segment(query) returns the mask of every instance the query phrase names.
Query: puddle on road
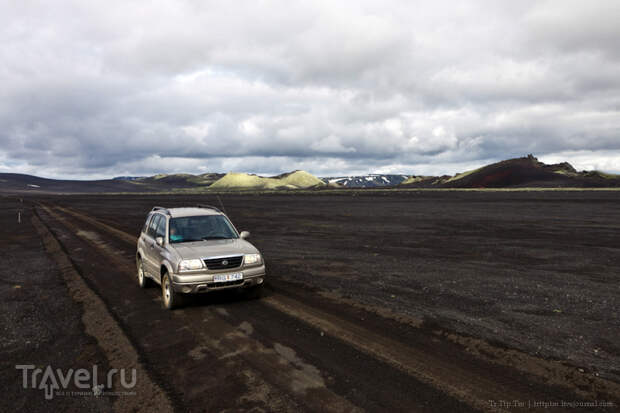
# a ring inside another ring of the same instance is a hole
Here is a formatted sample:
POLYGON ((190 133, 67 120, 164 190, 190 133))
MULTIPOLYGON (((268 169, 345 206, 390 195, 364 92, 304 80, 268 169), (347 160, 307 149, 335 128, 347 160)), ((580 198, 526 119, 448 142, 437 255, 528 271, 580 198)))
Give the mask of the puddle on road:
MULTIPOLYGON (((226 352, 226 353, 219 357, 219 359, 225 359, 233 357, 251 351, 253 347, 251 342, 248 341, 249 335, 253 334, 254 329, 252 325, 248 321, 243 321, 236 329, 224 335, 224 340, 236 340, 239 344, 231 349, 234 350, 226 352)), ((221 344, 222 340, 220 340, 217 342, 221 344)))
POLYGON ((296 368, 292 370, 292 378, 291 387, 294 392, 304 392, 309 389, 323 387, 325 387, 325 383, 319 371, 315 366, 306 363, 297 356, 295 351, 291 348, 280 344, 281 343, 274 343, 274 349, 283 360, 285 364, 291 364, 296 368))
MULTIPOLYGON (((234 359, 240 355, 243 360, 245 354, 256 355, 261 360, 261 364, 271 365, 279 370, 281 376, 289 376, 285 381, 292 391, 299 394, 305 394, 307 390, 326 387, 324 380, 319 369, 312 365, 304 362, 297 354, 294 349, 279 343, 274 343, 273 347, 266 347, 261 342, 251 338, 255 330, 253 325, 247 321, 243 321, 238 325, 224 334, 218 339, 211 337, 210 341, 212 346, 222 351, 218 359, 234 359)), ((198 346, 190 351, 188 355, 197 360, 203 357, 204 346, 198 346)), ((217 313, 228 315, 228 311, 223 308, 216 308, 217 313)))
POLYGON ((239 396, 240 400, 255 401, 262 401, 273 407, 267 410, 295 411, 288 403, 288 397, 282 398, 283 389, 289 389, 284 394, 289 392, 305 398, 305 402, 311 406, 313 411, 319 411, 326 405, 333 407, 330 411, 357 411, 354 406, 328 388, 320 370, 312 364, 306 363, 292 348, 262 336, 260 329, 248 321, 242 320, 232 324, 230 318, 235 314, 222 307, 211 308, 210 328, 191 330, 198 340, 194 347, 187 354, 188 358, 201 362, 214 359, 229 366, 226 374, 233 374, 241 379, 245 384, 245 390, 239 396), (273 409, 274 405, 281 408, 273 409))
POLYGON ((252 334, 254 330, 252 324, 246 321, 245 321, 241 323, 238 328, 248 336, 252 334))
POLYGON ((221 315, 225 316, 229 316, 229 312, 224 308, 219 307, 214 310, 221 315))
POLYGON ((97 244, 103 244, 103 242, 98 234, 94 232, 82 230, 78 230, 76 233, 77 236, 88 239, 93 242, 97 244))

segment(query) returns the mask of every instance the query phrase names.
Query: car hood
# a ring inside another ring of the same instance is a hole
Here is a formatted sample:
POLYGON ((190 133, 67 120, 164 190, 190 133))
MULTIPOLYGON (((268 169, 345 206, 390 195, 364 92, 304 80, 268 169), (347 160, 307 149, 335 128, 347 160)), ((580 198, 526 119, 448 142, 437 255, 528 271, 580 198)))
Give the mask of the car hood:
POLYGON ((181 259, 198 259, 212 257, 258 253, 258 250, 250 243, 242 239, 228 239, 226 240, 209 240, 174 244, 170 244, 173 249, 180 255, 181 259))

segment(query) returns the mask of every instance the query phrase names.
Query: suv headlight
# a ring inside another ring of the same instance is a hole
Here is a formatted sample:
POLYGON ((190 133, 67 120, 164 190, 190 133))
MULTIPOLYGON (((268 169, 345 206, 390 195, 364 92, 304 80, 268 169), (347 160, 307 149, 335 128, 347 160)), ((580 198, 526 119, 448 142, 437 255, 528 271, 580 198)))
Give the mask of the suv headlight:
POLYGON ((179 262, 178 270, 181 271, 185 271, 202 269, 203 268, 203 264, 202 260, 198 259, 191 259, 189 260, 183 260, 179 262))
POLYGON ((244 264, 247 265, 256 265, 261 263, 261 255, 259 254, 245 254, 244 259, 244 264))

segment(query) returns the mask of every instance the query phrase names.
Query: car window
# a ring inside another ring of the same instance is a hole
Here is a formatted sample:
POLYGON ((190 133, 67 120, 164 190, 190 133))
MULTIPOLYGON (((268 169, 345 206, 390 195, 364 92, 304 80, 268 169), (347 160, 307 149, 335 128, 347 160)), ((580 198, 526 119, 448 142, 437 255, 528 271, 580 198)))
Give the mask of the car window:
POLYGON ((161 214, 154 214, 149 225, 149 228, 147 232, 148 236, 155 238, 156 236, 156 229, 159 222, 161 218, 161 214))
POLYGON ((157 222, 156 235, 158 237, 165 237, 166 229, 166 218, 160 215, 160 219, 158 223, 157 222))
POLYGON ((150 221, 152 217, 152 214, 149 214, 147 217, 147 218, 144 225, 143 224, 142 232, 145 233, 147 232, 150 221))
POLYGON ((203 216, 195 216, 175 218, 170 218, 169 225, 169 243, 189 242, 205 240, 226 239, 234 239, 239 237, 234 228, 227 218, 221 215, 207 215, 203 216))

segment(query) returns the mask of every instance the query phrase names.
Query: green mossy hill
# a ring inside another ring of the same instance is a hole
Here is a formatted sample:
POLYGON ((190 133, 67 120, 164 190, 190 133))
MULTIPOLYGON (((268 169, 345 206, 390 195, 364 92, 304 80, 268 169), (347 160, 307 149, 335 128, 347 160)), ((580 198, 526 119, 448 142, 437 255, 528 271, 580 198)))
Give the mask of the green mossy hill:
POLYGON ((243 173, 231 172, 215 182, 208 188, 212 189, 221 189, 225 190, 230 189, 303 189, 315 187, 322 187, 326 185, 323 181, 304 171, 299 170, 273 177, 263 177, 251 174, 243 173))

